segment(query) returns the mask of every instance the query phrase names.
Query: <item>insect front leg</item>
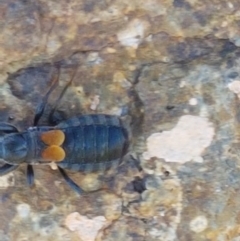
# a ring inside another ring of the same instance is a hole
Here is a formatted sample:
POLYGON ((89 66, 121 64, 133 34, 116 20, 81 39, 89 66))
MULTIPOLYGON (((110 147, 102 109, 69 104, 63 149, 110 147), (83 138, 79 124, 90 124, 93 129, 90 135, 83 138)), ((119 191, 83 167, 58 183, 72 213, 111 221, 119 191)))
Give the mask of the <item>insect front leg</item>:
POLYGON ((0 167, 0 176, 3 176, 9 173, 18 168, 18 165, 12 165, 7 163, 5 164, 4 165, 0 167))
POLYGON ((0 131, 4 133, 5 134, 15 133, 19 132, 17 128, 13 125, 6 123, 0 123, 0 131))
POLYGON ((64 179, 71 188, 80 195, 84 193, 84 191, 70 178, 68 176, 64 170, 60 167, 58 165, 58 168, 60 172, 64 179))
POLYGON ((34 184, 34 171, 32 165, 28 164, 27 167, 27 183, 30 187, 31 186, 34 184))

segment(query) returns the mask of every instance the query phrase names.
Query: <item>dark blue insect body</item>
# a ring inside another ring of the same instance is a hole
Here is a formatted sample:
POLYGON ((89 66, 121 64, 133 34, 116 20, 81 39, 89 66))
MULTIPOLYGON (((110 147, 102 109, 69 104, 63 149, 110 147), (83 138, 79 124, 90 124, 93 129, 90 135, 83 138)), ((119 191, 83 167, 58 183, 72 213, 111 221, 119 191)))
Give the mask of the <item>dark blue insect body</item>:
POLYGON ((61 129, 65 135, 65 140, 63 144, 63 148, 66 154, 66 158, 62 161, 58 163, 60 167, 77 171, 91 172, 94 171, 105 170, 111 167, 119 165, 127 151, 129 143, 128 140, 128 133, 119 118, 115 116, 105 115, 84 115, 82 116, 73 118, 59 124, 56 128, 61 129))
MULTIPOLYGON (((62 169, 69 169, 75 171, 91 172, 108 169, 112 167, 117 167, 121 162, 123 158, 126 154, 129 146, 128 131, 123 125, 121 119, 115 116, 99 114, 100 115, 83 115, 78 117, 74 117, 60 123, 54 127, 30 127, 27 131, 14 133, 4 135, 0 142, 0 157, 7 163, 0 168, 0 174, 3 175, 17 168, 20 163, 28 163, 28 180, 29 184, 33 184, 33 172, 31 164, 54 162, 58 165, 60 171, 70 186, 76 191, 80 193, 83 191, 77 188, 77 186, 66 174, 62 169), (61 131, 65 137, 61 147, 65 155, 64 159, 60 161, 52 159, 52 152, 45 159, 42 154, 48 145, 40 138, 43 134, 54 130, 61 131)), ((1 124, 0 127, 1 131, 12 128, 16 132, 13 126, 6 124, 1 124)))
MULTIPOLYGON (((100 114, 88 115, 84 115, 77 117, 73 117, 54 126, 37 126, 38 122, 42 115, 49 95, 53 90, 56 84, 54 84, 47 93, 42 103, 38 106, 34 120, 34 126, 29 128, 23 132, 19 132, 15 126, 5 123, 0 123, 0 131, 2 135, 0 138, 0 158, 4 160, 4 165, 0 167, 0 175, 4 175, 16 169, 22 163, 27 163, 27 180, 29 185, 33 185, 34 179, 33 164, 39 164, 52 162, 56 163, 60 172, 67 183, 79 194, 83 192, 81 188, 69 178, 64 169, 76 171, 91 172, 108 169, 119 165, 128 151, 129 143, 128 131, 119 117, 115 116, 100 114)), ((49 117, 50 122, 56 108, 55 107, 49 117)), ((67 88, 65 87, 58 100, 60 100, 67 88)))

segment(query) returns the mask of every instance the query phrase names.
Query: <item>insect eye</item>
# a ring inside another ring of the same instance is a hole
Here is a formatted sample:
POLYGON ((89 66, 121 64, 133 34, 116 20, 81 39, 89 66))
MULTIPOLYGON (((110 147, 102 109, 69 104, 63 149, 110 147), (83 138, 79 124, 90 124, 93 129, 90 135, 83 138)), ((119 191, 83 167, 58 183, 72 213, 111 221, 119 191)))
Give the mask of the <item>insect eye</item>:
POLYGON ((27 144, 25 140, 21 135, 15 134, 13 135, 9 135, 8 137, 4 138, 3 144, 4 148, 4 159, 15 163, 18 162, 22 162, 26 158, 27 152, 27 144))

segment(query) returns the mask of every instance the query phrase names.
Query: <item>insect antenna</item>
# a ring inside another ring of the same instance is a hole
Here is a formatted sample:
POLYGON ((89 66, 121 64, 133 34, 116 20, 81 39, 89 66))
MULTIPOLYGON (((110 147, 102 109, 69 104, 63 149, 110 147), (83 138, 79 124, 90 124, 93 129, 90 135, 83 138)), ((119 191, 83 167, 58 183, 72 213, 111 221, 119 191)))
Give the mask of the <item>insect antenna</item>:
POLYGON ((53 116, 60 103, 62 98, 66 92, 69 87, 69 85, 70 87, 76 75, 78 69, 77 67, 74 71, 74 72, 70 80, 65 86, 57 100, 56 99, 55 104, 51 111, 49 115, 49 121, 50 123, 54 123, 54 119, 53 116))
POLYGON ((42 101, 38 106, 36 110, 36 113, 34 119, 33 126, 37 126, 38 123, 43 114, 45 108, 49 97, 52 92, 56 87, 59 81, 60 71, 59 67, 58 69, 57 67, 57 75, 54 77, 53 82, 53 83, 48 91, 45 96, 44 96, 42 101))

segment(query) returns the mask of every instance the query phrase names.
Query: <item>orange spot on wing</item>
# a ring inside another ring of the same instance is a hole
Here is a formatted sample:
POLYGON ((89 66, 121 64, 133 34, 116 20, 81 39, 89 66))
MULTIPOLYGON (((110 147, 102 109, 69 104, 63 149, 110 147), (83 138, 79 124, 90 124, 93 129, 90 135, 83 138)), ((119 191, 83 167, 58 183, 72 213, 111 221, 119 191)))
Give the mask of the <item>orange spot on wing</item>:
POLYGON ((62 161, 65 157, 65 151, 60 147, 56 145, 52 145, 48 147, 44 150, 43 150, 42 154, 42 158, 45 160, 51 161, 58 162, 62 161))
POLYGON ((60 130, 49 130, 51 131, 43 132, 41 135, 41 140, 47 145, 52 146, 50 145, 55 145, 59 146, 62 145, 65 139, 65 134, 60 130))

